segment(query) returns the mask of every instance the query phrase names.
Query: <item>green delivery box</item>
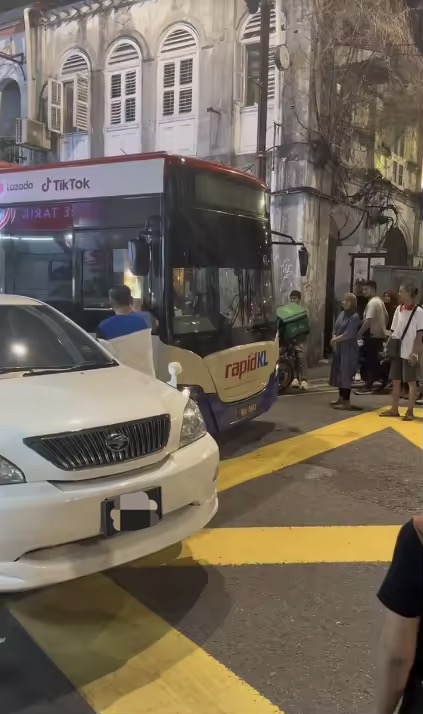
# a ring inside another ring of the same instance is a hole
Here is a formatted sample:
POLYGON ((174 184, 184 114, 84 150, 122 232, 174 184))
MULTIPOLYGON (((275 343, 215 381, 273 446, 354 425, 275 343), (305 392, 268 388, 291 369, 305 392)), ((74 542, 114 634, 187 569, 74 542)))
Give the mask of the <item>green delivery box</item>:
POLYGON ((277 309, 277 314, 279 321, 279 331, 281 339, 286 341, 298 339, 307 336, 310 332, 310 327, 307 312, 304 307, 295 303, 290 303, 277 309))

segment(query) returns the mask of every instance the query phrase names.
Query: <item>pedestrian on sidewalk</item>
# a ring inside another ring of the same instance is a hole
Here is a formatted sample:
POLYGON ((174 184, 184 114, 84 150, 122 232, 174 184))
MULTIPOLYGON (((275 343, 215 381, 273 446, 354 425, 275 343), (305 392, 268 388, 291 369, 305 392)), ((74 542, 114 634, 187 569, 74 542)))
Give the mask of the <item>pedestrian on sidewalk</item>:
POLYGON ((399 417, 399 403, 401 396, 401 383, 405 381, 409 385, 408 408, 403 420, 411 422, 414 418, 414 407, 416 401, 419 357, 422 351, 423 327, 423 308, 419 307, 416 302, 418 292, 413 284, 402 284, 398 293, 400 304, 396 309, 391 328, 392 335, 388 341, 386 350, 391 362, 390 371, 390 378, 393 384, 392 399, 392 405, 389 410, 381 413, 380 417, 399 417))
MULTIPOLYGON (((308 390, 309 387, 306 375, 306 343, 302 340, 298 339, 292 342, 295 354, 295 378, 290 385, 294 388, 299 388, 303 390, 308 390)), ((290 302, 299 305, 301 304, 302 294, 297 290, 292 290, 289 297, 290 302)))
POLYGON ((352 409, 350 401, 351 385, 358 365, 358 346, 357 337, 360 327, 361 321, 357 311, 357 299, 353 293, 346 293, 342 302, 343 310, 337 318, 331 343, 333 350, 333 355, 329 382, 331 386, 337 387, 339 391, 339 398, 330 404, 333 408, 347 410, 352 409))
POLYGON ((377 296, 377 285, 375 281, 369 280, 366 285, 365 292, 369 300, 364 311, 364 318, 358 336, 359 339, 363 339, 363 349, 365 386, 361 389, 355 391, 355 394, 372 394, 375 381, 381 376, 380 372, 380 355, 383 351, 388 321, 388 313, 384 303, 381 298, 377 296))
POLYGON ((388 316, 387 329, 390 330, 395 312, 398 305, 398 298, 396 294, 392 292, 385 291, 382 297, 388 316))

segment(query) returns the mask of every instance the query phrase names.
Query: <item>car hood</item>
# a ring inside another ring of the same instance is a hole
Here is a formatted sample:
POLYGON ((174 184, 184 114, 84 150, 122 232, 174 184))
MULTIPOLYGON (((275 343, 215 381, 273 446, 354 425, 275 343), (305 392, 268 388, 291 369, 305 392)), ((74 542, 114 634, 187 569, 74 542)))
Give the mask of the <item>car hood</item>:
MULTIPOLYGON (((22 442, 23 438, 82 430, 146 418, 161 414, 171 414, 171 432, 166 453, 173 451, 179 447, 179 437, 186 397, 173 388, 153 378, 124 366, 120 365, 112 368, 76 372, 24 377, 16 375, 12 378, 0 379, 0 455, 19 465, 22 453, 28 451, 22 442)), ((158 454, 153 461, 159 459, 158 454)))

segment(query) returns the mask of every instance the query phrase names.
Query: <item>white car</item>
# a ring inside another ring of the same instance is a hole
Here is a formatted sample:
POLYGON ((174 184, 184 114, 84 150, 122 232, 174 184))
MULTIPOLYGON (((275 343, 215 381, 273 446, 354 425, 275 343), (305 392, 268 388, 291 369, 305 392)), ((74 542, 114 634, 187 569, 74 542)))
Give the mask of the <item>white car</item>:
POLYGON ((216 513, 218 504, 216 486, 219 457, 217 445, 207 432, 197 405, 175 389, 120 364, 90 336, 59 312, 39 301, 17 296, 0 295, 0 591, 21 591, 67 580, 116 566, 168 547, 204 527, 216 513))

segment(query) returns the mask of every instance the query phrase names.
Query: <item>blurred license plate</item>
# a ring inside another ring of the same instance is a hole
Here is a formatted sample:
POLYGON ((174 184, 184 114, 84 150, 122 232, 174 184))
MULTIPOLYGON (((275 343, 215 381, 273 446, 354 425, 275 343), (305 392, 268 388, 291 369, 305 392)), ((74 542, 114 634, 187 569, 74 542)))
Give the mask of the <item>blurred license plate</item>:
POLYGON ((255 402, 254 404, 250 404, 249 406, 239 408, 238 411, 238 418, 244 418, 253 416, 256 413, 257 409, 257 405, 255 402))
POLYGON ((104 535, 109 537, 117 534, 117 533, 137 531, 149 528, 159 523, 162 518, 162 494, 160 488, 155 488, 143 491, 123 495, 103 502, 102 507, 102 530, 104 535))

